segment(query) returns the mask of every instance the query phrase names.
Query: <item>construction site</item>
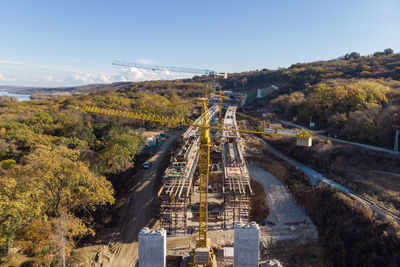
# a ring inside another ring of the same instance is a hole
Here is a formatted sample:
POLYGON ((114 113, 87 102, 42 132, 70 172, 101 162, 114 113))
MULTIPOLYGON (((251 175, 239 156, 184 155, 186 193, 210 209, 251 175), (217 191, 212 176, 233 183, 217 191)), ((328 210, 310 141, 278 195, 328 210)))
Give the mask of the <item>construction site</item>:
MULTIPOLYGON (((314 240, 318 238, 318 231, 303 209, 299 207, 284 185, 275 177, 268 177, 265 182, 263 175, 273 176, 266 172, 251 166, 251 173, 246 162, 244 147, 246 142, 241 137, 237 127, 236 114, 237 106, 231 105, 224 111, 225 115, 221 118, 217 117, 219 106, 213 106, 206 115, 217 125, 220 119, 225 129, 210 137, 214 144, 211 153, 214 160, 210 166, 210 179, 208 189, 208 219, 207 226, 209 242, 220 250, 212 266, 258 266, 264 257, 261 256, 259 247, 264 248, 283 240, 314 240), (251 199, 254 195, 250 182, 252 178, 260 181, 267 193, 266 202, 272 211, 264 224, 260 225, 250 220, 251 199)), ((145 227, 139 235, 139 262, 144 266, 165 266, 156 264, 154 256, 141 261, 140 256, 142 239, 142 247, 151 247, 149 239, 157 240, 157 251, 165 254, 166 266, 185 266, 191 262, 190 251, 194 249, 197 241, 196 234, 199 230, 198 226, 200 201, 197 165, 199 158, 199 151, 200 131, 195 127, 190 126, 179 139, 180 144, 163 176, 163 185, 158 194, 160 205, 159 218, 161 229, 151 230, 145 227), (166 239, 169 245, 161 246, 166 239)), ((200 116, 195 122, 201 124, 200 116)), ((142 254, 150 254, 142 249, 142 254)), ((203 260, 207 261, 208 253, 203 260)))
MULTIPOLYGON (((275 182, 276 187, 259 181, 267 193, 266 204, 270 206, 271 213, 268 219, 260 225, 251 220, 251 201, 255 194, 250 179, 263 180, 265 175, 258 172, 252 178, 249 171, 244 148, 247 144, 241 136, 266 135, 274 135, 295 138, 298 146, 311 146, 311 133, 305 130, 290 130, 279 128, 253 127, 238 125, 236 117, 237 111, 244 103, 247 95, 238 93, 231 101, 223 101, 226 97, 220 92, 216 94, 215 76, 226 76, 226 74, 208 70, 153 66, 114 62, 115 65, 157 69, 167 69, 172 71, 205 74, 209 75, 214 92, 211 96, 190 101, 198 107, 197 112, 199 116, 194 120, 178 117, 170 117, 158 114, 150 114, 87 106, 80 107, 81 111, 113 116, 187 127, 178 139, 177 147, 171 158, 168 166, 161 177, 154 177, 161 180, 161 186, 157 194, 159 206, 158 219, 160 228, 152 229, 144 225, 138 234, 138 257, 129 259, 130 264, 137 262, 140 267, 167 266, 247 266, 258 266, 260 262, 265 261, 269 258, 260 254, 260 248, 267 246, 282 238, 282 232, 286 232, 287 239, 292 239, 300 224, 305 225, 312 230, 307 234, 311 239, 319 237, 311 221, 299 207, 282 184, 275 182)), ((127 247, 124 253, 128 253, 127 247)))

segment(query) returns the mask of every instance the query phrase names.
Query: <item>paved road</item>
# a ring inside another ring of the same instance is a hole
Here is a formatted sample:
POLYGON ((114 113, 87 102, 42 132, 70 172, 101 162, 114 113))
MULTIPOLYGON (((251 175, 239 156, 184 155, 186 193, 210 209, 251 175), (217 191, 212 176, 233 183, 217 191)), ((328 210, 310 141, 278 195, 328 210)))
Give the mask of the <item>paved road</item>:
POLYGON ((276 120, 284 125, 288 125, 299 129, 306 129, 310 131, 311 131, 313 136, 318 136, 327 139, 347 144, 349 144, 365 148, 366 149, 382 152, 383 152, 395 155, 400 155, 400 153, 392 150, 380 147, 369 145, 353 142, 343 140, 335 138, 329 137, 320 133, 322 131, 317 131, 311 130, 303 126, 286 121, 282 120, 276 120))
POLYGON ((118 235, 109 243, 107 251, 104 252, 100 260, 100 266, 110 266, 114 267, 127 266, 135 266, 138 259, 138 232, 145 226, 149 226, 155 222, 154 215, 154 205, 157 198, 156 192, 158 191, 156 180, 161 178, 157 176, 157 172, 163 159, 167 156, 169 146, 181 133, 171 133, 165 143, 161 146, 159 150, 149 161, 153 163, 150 169, 143 171, 142 175, 139 179, 138 183, 133 190, 125 207, 125 211, 122 215, 120 224, 116 232, 118 235))
POLYGON ((320 173, 312 169, 305 165, 300 163, 293 159, 285 155, 276 149, 271 146, 267 144, 266 143, 267 149, 287 162, 301 170, 304 173, 308 176, 312 185, 316 185, 317 183, 321 181, 329 185, 347 193, 354 193, 353 191, 349 189, 334 181, 327 178, 320 173))
MULTIPOLYGON (((320 173, 297 161, 285 155, 276 149, 266 143, 268 150, 288 163, 294 166, 300 170, 310 178, 310 184, 317 184, 318 182, 322 182, 338 189, 358 201, 369 206, 381 219, 385 219, 388 215, 392 217, 400 224, 400 214, 395 213, 383 206, 370 200, 365 198, 357 193, 330 179, 324 176, 320 173)), ((254 137, 261 143, 265 143, 263 140, 255 136, 254 137)))

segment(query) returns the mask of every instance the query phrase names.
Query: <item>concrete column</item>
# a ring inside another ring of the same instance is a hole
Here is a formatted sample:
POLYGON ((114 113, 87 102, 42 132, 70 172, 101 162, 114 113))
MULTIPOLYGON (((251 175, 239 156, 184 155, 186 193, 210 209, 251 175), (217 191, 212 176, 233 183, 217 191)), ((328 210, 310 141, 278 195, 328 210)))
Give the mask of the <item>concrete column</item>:
POLYGON ((166 267, 166 231, 163 229, 151 230, 145 226, 139 234, 139 267, 166 267))
POLYGON ((257 223, 251 221, 250 225, 246 225, 241 222, 237 222, 234 227, 234 267, 258 267, 259 257, 259 227, 257 223))

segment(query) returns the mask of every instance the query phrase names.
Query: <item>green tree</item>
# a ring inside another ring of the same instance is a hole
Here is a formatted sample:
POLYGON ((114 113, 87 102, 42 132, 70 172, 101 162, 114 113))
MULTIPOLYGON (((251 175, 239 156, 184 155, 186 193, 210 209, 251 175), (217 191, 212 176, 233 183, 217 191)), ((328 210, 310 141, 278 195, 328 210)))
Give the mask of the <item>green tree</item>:
POLYGON ((360 58, 360 54, 357 52, 352 52, 350 53, 345 55, 345 58, 346 60, 351 59, 356 59, 360 58))
POLYGON ((0 166, 4 169, 6 170, 9 169, 16 164, 16 161, 12 159, 6 159, 8 160, 3 160, 0 162, 0 166))
POLYGON ((393 49, 389 48, 385 48, 387 49, 384 49, 383 53, 386 55, 390 55, 394 54, 394 53, 393 49))
POLYGON ((123 128, 113 127, 108 133, 106 137, 105 143, 105 147, 100 154, 99 158, 99 162, 100 170, 104 173, 109 174, 113 174, 122 172, 133 166, 133 162, 134 156, 140 152, 140 148, 144 143, 144 139, 140 136, 135 134, 131 135, 124 133, 120 133, 123 128))

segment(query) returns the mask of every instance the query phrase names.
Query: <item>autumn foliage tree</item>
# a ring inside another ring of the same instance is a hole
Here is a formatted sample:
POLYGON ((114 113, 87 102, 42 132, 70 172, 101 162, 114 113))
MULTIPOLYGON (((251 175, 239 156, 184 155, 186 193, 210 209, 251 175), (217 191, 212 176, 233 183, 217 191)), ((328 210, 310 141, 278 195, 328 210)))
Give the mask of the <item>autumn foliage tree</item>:
POLYGON ((40 146, 32 153, 22 159, 23 164, 14 166, 10 168, 1 170, 0 183, 0 203, 1 241, 6 242, 17 233, 17 244, 27 251, 28 255, 37 256, 37 260, 44 263, 49 260, 44 252, 54 248, 55 243, 51 244, 50 239, 60 225, 61 220, 68 220, 68 229, 64 229, 65 234, 70 233, 69 240, 73 237, 92 232, 81 220, 73 215, 80 211, 85 210, 93 211, 98 205, 112 204, 114 202, 112 184, 103 177, 94 175, 89 169, 88 165, 79 160, 79 152, 62 146, 52 147, 40 146))
POLYGON ((389 98, 400 94, 390 87, 382 80, 354 80, 352 81, 339 82, 331 83, 320 83, 310 90, 308 94, 298 91, 288 94, 283 94, 274 99, 270 103, 276 108, 279 113, 283 114, 286 118, 291 119, 295 116, 301 121, 308 122, 310 117, 316 122, 317 126, 326 128, 330 134, 350 140, 359 141, 366 143, 384 146, 393 146, 393 137, 396 129, 400 128, 398 105, 393 105, 389 103, 389 98))
MULTIPOLYGON (((179 95, 170 93, 164 96, 142 92, 114 92, 106 91, 71 97, 64 97, 38 101, 19 102, 2 99, 0 106, 0 263, 9 251, 18 251, 33 260, 37 266, 46 266, 65 261, 75 242, 85 235, 94 235, 94 230, 102 227, 99 217, 114 201, 114 190, 111 181, 120 174, 134 166, 135 157, 141 152, 145 140, 139 131, 133 129, 137 126, 142 127, 144 123, 83 113, 75 109, 79 105, 93 105, 172 115, 187 115, 191 113, 187 107, 173 105, 181 100, 179 95), (101 207, 101 212, 96 211, 101 207)), ((160 125, 149 125, 156 128, 160 125)))

